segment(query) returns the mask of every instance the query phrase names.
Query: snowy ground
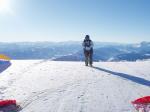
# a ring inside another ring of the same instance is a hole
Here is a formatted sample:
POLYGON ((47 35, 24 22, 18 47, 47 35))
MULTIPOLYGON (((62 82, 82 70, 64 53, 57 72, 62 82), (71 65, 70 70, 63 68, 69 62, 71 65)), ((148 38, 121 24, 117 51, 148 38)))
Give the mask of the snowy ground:
POLYGON ((22 60, 18 61, 11 61, 12 65, 6 70, 0 74, 0 99, 16 99, 20 103, 23 108, 22 112, 135 112, 130 102, 135 99, 143 96, 150 95, 150 61, 136 62, 100 62, 94 63, 94 68, 84 66, 84 62, 57 62, 46 60, 22 60))

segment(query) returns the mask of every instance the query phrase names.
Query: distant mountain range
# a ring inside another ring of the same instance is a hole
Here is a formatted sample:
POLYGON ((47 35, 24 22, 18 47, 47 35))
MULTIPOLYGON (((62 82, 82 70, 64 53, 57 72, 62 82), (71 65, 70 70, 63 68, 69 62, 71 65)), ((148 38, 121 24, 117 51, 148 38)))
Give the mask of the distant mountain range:
MULTIPOLYGON (((70 41, 66 42, 26 42, 6 43, 0 43, 0 54, 4 54, 12 58, 13 59, 49 59, 57 61, 83 61, 84 59, 83 50, 81 44, 83 42, 79 42, 70 41)), ((142 42, 138 44, 128 44, 114 43, 98 42, 94 42, 95 46, 94 47, 94 61, 133 61, 146 59, 150 59, 150 42, 142 42)))
MULTIPOLYGON (((139 44, 111 44, 113 45, 109 44, 104 46, 98 47, 97 46, 94 50, 94 54, 93 57, 94 61, 133 61, 146 59, 150 59, 150 42, 142 42, 139 44)), ((72 54, 67 55, 60 57, 59 57, 53 60, 63 61, 67 61, 65 60, 72 61, 83 61, 84 59, 83 51, 81 50, 77 52, 72 54)))

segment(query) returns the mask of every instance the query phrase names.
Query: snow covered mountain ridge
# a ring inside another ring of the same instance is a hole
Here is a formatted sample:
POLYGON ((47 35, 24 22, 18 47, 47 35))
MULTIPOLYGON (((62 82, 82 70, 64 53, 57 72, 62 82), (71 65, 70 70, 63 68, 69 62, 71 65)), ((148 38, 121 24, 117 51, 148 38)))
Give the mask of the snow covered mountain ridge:
MULTIPOLYGON (((13 59, 50 59, 58 61, 79 61, 84 60, 83 57, 83 49, 81 45, 82 42, 79 42, 70 41, 66 42, 60 42, 56 43, 52 42, 27 42, 7 43, 0 43, 0 54, 4 54, 12 58, 13 59)), ((97 61, 133 61, 146 59, 150 59, 150 42, 143 42, 136 44, 126 44, 98 42, 94 42, 95 46, 94 47, 94 60, 97 61)))
POLYGON ((23 108, 21 112, 133 112, 134 110, 131 104, 131 101, 142 96, 150 95, 150 74, 149 69, 150 65, 150 61, 126 62, 95 62, 93 67, 86 67, 83 62, 64 62, 45 60, 11 60, 11 66, 0 74, 0 99, 16 99, 20 104, 23 108))

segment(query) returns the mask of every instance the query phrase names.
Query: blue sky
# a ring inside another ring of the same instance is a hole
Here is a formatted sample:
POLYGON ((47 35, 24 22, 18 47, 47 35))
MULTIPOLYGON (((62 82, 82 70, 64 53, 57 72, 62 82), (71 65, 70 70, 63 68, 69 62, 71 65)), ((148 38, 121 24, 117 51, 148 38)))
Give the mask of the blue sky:
MULTIPOLYGON (((23 41, 71 41, 69 40, 81 41, 87 33, 90 35, 92 40, 96 41, 105 42, 113 42, 130 43, 134 43, 142 41, 150 41, 150 0, 6 0, 10 2, 9 5, 6 2, 6 8, 4 9, 0 8, 0 41, 4 42, 23 41)), ((3 4, 0 5, 2 7, 3 4)))

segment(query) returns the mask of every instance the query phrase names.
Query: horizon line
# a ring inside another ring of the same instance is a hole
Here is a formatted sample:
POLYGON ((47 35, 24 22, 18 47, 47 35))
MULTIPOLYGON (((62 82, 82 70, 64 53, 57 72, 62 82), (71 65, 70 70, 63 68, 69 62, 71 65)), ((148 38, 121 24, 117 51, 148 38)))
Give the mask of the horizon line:
MULTIPOLYGON (((72 42, 81 42, 83 41, 75 40, 71 40, 65 41, 67 40, 63 41, 0 41, 0 43, 38 43, 36 42, 42 43, 46 42, 53 43, 59 43, 72 42)), ((110 42, 106 41, 94 41, 92 42, 101 43, 108 43, 121 44, 138 44, 144 42, 149 43, 150 41, 146 41, 132 42, 112 42, 108 41, 110 42)))

